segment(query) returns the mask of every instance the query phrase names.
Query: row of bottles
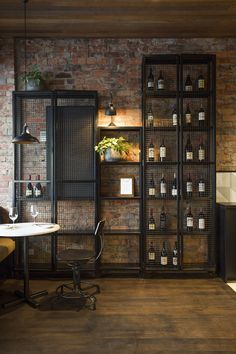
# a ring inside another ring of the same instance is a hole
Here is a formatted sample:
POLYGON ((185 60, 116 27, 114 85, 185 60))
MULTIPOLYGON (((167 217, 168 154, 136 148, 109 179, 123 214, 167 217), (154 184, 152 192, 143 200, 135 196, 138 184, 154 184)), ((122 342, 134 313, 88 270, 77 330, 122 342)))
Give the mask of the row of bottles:
MULTIPOLYGON (((160 262, 161 265, 166 266, 168 265, 168 255, 166 243, 164 240, 162 248, 158 253, 158 250, 156 250, 153 244, 153 242, 150 242, 149 247, 147 253, 148 262, 151 264, 153 264, 160 262)), ((171 264, 174 266, 178 266, 178 251, 177 242, 175 242, 175 245, 173 250, 172 251, 171 264)))
MULTIPOLYGON (((194 161, 194 151, 193 146, 191 142, 190 135, 188 135, 187 140, 185 147, 185 160, 186 162, 190 162, 194 161)), ((147 157, 149 162, 154 162, 156 159, 157 152, 154 143, 153 145, 153 140, 151 140, 148 146, 148 152, 147 150, 148 155, 147 157)), ((167 161, 167 148, 164 141, 164 137, 161 144, 159 148, 159 162, 163 162, 167 161)), ((198 146, 198 161, 203 163, 206 159, 206 151, 205 146, 202 141, 201 141, 198 146)))
MULTIPOLYGON (((167 182, 163 173, 159 183, 159 196, 162 198, 172 197, 173 198, 177 198, 178 194, 178 187, 177 182, 176 173, 174 173, 172 182, 171 183, 171 187, 169 192, 169 190, 167 182)), ((192 197, 194 190, 194 184, 191 177, 191 175, 189 172, 186 182, 184 183, 185 187, 184 189, 187 197, 189 198, 192 197)), ((152 172, 148 185, 148 196, 151 197, 156 197, 157 193, 156 183, 155 182, 153 173, 152 172)), ((197 182, 198 193, 199 197, 204 197, 206 194, 206 183, 204 178, 200 176, 200 178, 197 182)))
MULTIPOLYGON (((155 79, 154 77, 152 68, 150 68, 148 77, 147 78, 147 90, 149 91, 153 91, 156 89, 157 91, 166 89, 166 81, 163 74, 162 70, 159 71, 159 74, 156 80, 155 79), (155 82, 155 80, 156 81, 156 85, 155 82)), ((198 90, 203 90, 206 88, 206 84, 205 79, 201 73, 197 78, 196 83, 197 83, 196 88, 198 90)), ((189 73, 185 80, 183 89, 188 92, 193 90, 193 83, 189 73)))
POLYGON ((26 187, 26 191, 25 194, 27 198, 32 198, 34 197, 39 198, 43 196, 43 190, 42 186, 40 182, 40 175, 37 176, 37 178, 38 182, 33 186, 33 185, 31 181, 31 175, 29 175, 29 182, 26 187))
MULTIPOLYGON (((204 128, 206 125, 206 114, 205 110, 201 104, 197 114, 198 124, 199 128, 204 128)), ((184 115, 184 124, 188 127, 192 126, 194 118, 191 110, 188 102, 184 115)), ((146 114, 146 122, 147 127, 151 128, 154 127, 154 116, 152 106, 151 104, 146 114)), ((173 126, 177 126, 181 123, 179 121, 177 112, 176 107, 174 107, 172 113, 172 124, 173 126)))
MULTIPOLYGON (((147 228, 151 231, 159 230, 160 231, 167 231, 168 229, 168 215, 165 210, 163 205, 159 217, 159 224, 157 225, 156 219, 154 216, 153 212, 153 208, 150 208, 148 223, 147 228)), ((187 210, 186 217, 186 231, 189 232, 193 231, 194 227, 194 217, 191 210, 191 206, 189 206, 187 210)), ((201 208, 198 214, 197 219, 197 229, 200 231, 204 231, 206 227, 206 218, 202 208, 201 208)))

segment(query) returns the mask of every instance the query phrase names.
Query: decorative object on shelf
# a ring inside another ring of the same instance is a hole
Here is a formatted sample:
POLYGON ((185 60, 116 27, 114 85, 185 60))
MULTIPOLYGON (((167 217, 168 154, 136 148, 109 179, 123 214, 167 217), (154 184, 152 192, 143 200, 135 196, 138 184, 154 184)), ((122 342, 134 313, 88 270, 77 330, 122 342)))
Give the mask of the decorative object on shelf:
POLYGON ((134 177, 124 177, 120 178, 120 196, 123 197, 134 197, 134 177))
POLYGON ((25 89, 28 91, 38 91, 43 89, 43 84, 44 80, 43 79, 42 74, 37 65, 36 64, 32 66, 30 71, 23 74, 22 77, 23 82, 24 80, 25 85, 25 89))
POLYGON ((27 123, 25 123, 23 129, 22 133, 14 138, 12 141, 12 143, 22 144, 26 144, 37 143, 35 142, 39 143, 39 140, 35 137, 30 134, 29 129, 27 123))
POLYGON ((113 104, 113 99, 112 92, 110 92, 110 103, 106 106, 105 111, 105 115, 107 116, 111 116, 111 121, 109 125, 110 126, 116 126, 113 120, 113 116, 116 115, 116 109, 114 105, 113 104))
POLYGON ((121 136, 122 137, 116 138, 110 138, 104 137, 95 147, 95 151, 101 155, 102 156, 103 155, 104 156, 104 160, 108 162, 118 161, 118 160, 122 159, 122 154, 126 154, 127 155, 129 151, 130 145, 125 139, 125 138, 121 136))

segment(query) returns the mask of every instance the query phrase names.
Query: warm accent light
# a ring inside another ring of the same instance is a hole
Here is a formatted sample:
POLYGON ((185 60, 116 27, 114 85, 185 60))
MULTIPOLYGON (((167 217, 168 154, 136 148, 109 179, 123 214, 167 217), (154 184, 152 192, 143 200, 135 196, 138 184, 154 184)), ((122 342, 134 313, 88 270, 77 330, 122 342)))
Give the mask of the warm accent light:
POLYGON ((106 106, 105 111, 105 115, 107 116, 111 116, 111 121, 109 125, 110 126, 116 126, 113 120, 113 116, 116 115, 116 109, 113 104, 112 97, 113 99, 112 94, 112 92, 110 92, 110 103, 106 106))

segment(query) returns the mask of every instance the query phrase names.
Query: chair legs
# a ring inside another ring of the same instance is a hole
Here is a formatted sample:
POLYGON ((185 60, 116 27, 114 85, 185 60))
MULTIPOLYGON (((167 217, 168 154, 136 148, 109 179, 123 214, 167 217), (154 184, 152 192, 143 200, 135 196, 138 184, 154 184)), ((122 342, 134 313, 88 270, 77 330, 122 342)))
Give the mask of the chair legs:
POLYGON ((80 266, 76 263, 70 265, 72 269, 73 277, 73 282, 68 283, 58 286, 56 290, 57 298, 58 299, 62 298, 67 300, 76 299, 82 299, 86 300, 84 306, 89 309, 94 310, 96 309, 96 297, 93 295, 100 293, 100 288, 98 285, 89 283, 90 282, 83 282, 81 281, 80 272, 80 266), (87 285, 84 287, 80 286, 83 284, 87 285), (95 290, 92 292, 87 290, 90 290, 93 289, 95 290))

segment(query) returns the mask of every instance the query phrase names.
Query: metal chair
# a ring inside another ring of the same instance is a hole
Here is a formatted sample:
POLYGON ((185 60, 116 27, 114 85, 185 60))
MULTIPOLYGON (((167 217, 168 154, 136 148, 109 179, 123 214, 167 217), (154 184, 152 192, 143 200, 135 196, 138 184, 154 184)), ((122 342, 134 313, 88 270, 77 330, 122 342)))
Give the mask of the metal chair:
POLYGON ((101 255, 103 248, 104 243, 103 236, 103 232, 105 221, 106 220, 98 221, 94 234, 94 238, 99 237, 100 245, 99 251, 96 256, 93 251, 82 249, 68 249, 64 250, 57 255, 57 261, 65 261, 72 271, 73 277, 73 281, 69 283, 58 286, 56 290, 57 300, 61 298, 70 300, 73 299, 84 299, 85 301, 84 306, 92 310, 96 310, 96 299, 95 294, 100 293, 100 288, 98 285, 87 282, 81 281, 81 277, 80 272, 82 265, 86 264, 90 262, 96 262, 101 255), (87 286, 82 288, 81 284, 86 284, 87 286), (87 291, 93 289, 95 290, 92 293, 87 291))

